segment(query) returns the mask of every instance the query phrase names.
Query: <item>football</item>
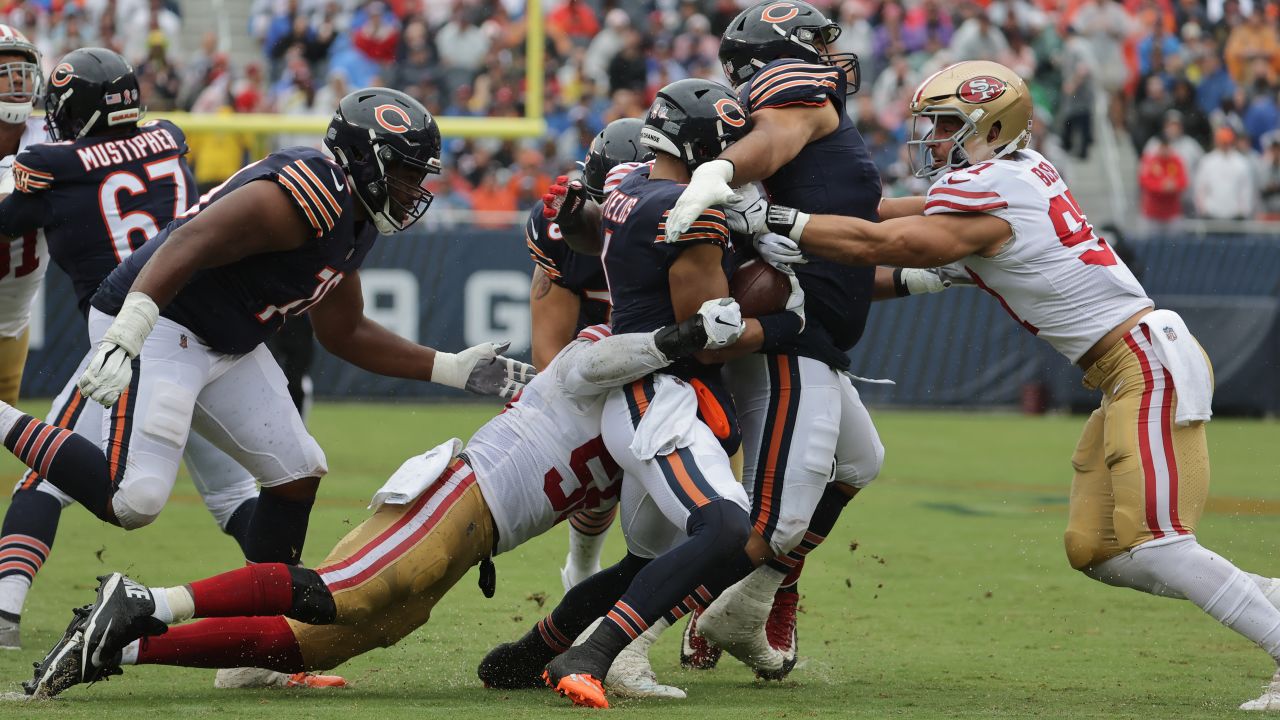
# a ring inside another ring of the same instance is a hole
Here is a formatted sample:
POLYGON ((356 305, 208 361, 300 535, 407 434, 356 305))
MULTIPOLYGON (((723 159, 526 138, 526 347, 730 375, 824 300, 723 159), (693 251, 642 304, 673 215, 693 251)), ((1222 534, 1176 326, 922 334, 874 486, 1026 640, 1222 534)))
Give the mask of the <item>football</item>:
POLYGON ((740 304, 743 317, 758 317, 783 311, 790 292, 790 282, 784 274, 762 260, 752 259, 738 267, 730 280, 730 295, 740 304))

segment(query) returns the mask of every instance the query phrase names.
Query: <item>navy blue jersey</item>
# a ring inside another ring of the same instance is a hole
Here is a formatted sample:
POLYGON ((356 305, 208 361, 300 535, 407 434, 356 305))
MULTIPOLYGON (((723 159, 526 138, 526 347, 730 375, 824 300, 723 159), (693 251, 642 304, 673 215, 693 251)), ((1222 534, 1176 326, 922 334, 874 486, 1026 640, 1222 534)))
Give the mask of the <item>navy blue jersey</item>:
POLYGON ((188 150, 183 132, 171 122, 162 120, 141 124, 135 133, 122 136, 85 138, 73 141, 42 143, 27 146, 14 160, 15 191, 0 203, 0 235, 15 237, 43 228, 52 260, 71 277, 80 310, 87 313, 90 296, 113 269, 181 213, 196 196, 196 185, 184 157, 188 150))
POLYGON ((580 299, 580 309, 575 334, 587 326, 609 323, 611 302, 603 265, 600 258, 580 254, 571 250, 563 240, 559 226, 554 222, 545 218, 543 214, 543 203, 539 202, 531 211, 525 227, 526 241, 533 262, 542 269, 551 282, 574 293, 580 299))
POLYGON ((357 270, 377 236, 373 223, 356 221, 350 184, 342 169, 317 149, 296 147, 278 151, 240 170, 227 181, 199 199, 200 203, 168 226, 159 236, 129 257, 109 275, 91 301, 94 307, 112 316, 118 312, 140 269, 175 230, 196 216, 204 208, 252 181, 274 181, 313 231, 313 237, 298 249, 250 256, 224 266, 199 271, 160 314, 192 330, 205 343, 218 352, 237 355, 248 352, 274 334, 290 315, 300 315, 318 302, 350 272, 357 270))
MULTIPOLYGON (((810 213, 845 215, 878 221, 877 209, 882 193, 880 176, 862 137, 845 112, 846 80, 841 69, 783 58, 768 64, 738 89, 741 103, 749 111, 802 105, 817 106, 829 101, 841 117, 838 130, 805 146, 800 153, 763 182, 771 201, 810 213)), ((861 338, 870 306, 875 274, 875 267, 851 267, 815 258, 804 264, 793 266, 806 294, 807 329, 793 342, 784 344, 779 350, 816 358, 843 369, 849 367, 846 353, 861 338)))

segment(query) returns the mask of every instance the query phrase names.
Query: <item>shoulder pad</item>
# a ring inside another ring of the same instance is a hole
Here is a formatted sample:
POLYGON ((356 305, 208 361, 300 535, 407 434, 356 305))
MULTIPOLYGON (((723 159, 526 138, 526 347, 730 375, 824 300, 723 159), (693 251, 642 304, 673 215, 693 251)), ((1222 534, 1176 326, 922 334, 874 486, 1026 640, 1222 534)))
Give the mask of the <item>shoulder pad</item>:
POLYGON ((276 181, 289 192, 319 237, 333 231, 341 217, 346 199, 350 196, 349 183, 344 172, 335 164, 318 151, 313 150, 309 153, 286 151, 281 159, 282 163, 275 176, 276 181))
POLYGON ((835 101, 843 97, 843 74, 838 68, 791 59, 780 59, 770 63, 752 77, 742 99, 749 112, 757 109, 795 105, 822 105, 830 100, 835 101))
POLYGON ((44 144, 35 144, 23 149, 14 160, 13 171, 15 190, 19 192, 31 194, 47 190, 52 186, 54 179, 54 162, 50 152, 51 148, 44 144))

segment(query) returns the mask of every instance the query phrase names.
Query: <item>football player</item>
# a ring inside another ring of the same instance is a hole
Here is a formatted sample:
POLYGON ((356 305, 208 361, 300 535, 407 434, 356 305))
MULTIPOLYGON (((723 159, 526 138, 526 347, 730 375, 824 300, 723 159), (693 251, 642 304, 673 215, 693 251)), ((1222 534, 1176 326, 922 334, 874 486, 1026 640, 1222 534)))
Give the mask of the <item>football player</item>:
MULTIPOLYGON (((681 662, 692 667, 714 666, 719 650, 698 637, 701 630, 767 678, 782 678, 796 663, 795 611, 799 593, 795 585, 805 555, 824 540, 850 498, 877 476, 885 453, 874 425, 849 378, 840 372, 849 368, 848 352, 861 337, 877 286, 894 287, 890 272, 872 267, 849 267, 818 259, 794 269, 805 292, 807 323, 799 337, 764 354, 749 356, 728 365, 727 374, 743 427, 744 478, 752 498, 752 526, 767 539, 777 556, 687 624, 681 662)), ((732 187, 760 181, 771 200, 813 212, 826 212, 874 220, 920 206, 916 201, 881 200, 880 175, 860 134, 846 113, 846 95, 857 91, 860 78, 856 56, 829 52, 841 28, 808 3, 797 1, 762 2, 745 9, 728 24, 720 46, 721 63, 752 123, 751 132, 717 159, 698 168, 665 226, 668 240, 687 230, 705 208, 734 198, 732 187)), ((917 275, 929 292, 941 288, 926 275, 917 275)))
MULTIPOLYGON (((560 227, 549 215, 546 204, 540 202, 531 210, 526 226, 526 242, 535 267, 530 293, 533 365, 539 369, 545 367, 582 327, 609 321, 610 299, 603 267, 599 258, 573 252, 564 241, 560 227)), ((604 202, 606 177, 616 165, 646 160, 651 154, 639 144, 640 119, 620 119, 611 123, 593 139, 584 163, 582 183, 588 196, 596 203, 604 202)), ((570 518, 569 552, 560 576, 565 590, 600 570, 600 556, 605 538, 614 518, 612 507, 605 515, 585 511, 570 518)))
MULTIPOLYGON (((185 160, 186 146, 183 131, 166 121, 138 124, 142 105, 134 69, 118 54, 100 47, 75 50, 60 61, 45 92, 46 120, 52 143, 33 143, 19 153, 14 163, 16 191, 0 200, 0 238, 16 244, 38 232, 46 237, 51 259, 70 276, 80 310, 87 315, 90 296, 116 265, 188 207, 196 187, 185 160)), ((17 484, 0 533, 0 647, 19 647, 19 616, 35 575, 47 559, 53 545, 62 509, 72 500, 30 469, 17 484)), ((223 531, 243 541, 258 493, 253 476, 196 434, 191 436, 183 456, 205 503, 223 531)), ((101 436, 102 407, 81 397, 74 385, 84 367, 83 362, 54 402, 46 421, 96 442, 101 436)))
MULTIPOLYGON (((739 442, 732 404, 720 379, 720 363, 730 357, 768 347, 795 335, 803 326, 803 296, 796 290, 785 311, 748 321, 741 339, 730 349, 680 362, 610 393, 602 415, 602 437, 626 475, 619 507, 630 553, 654 559, 625 583, 598 582, 599 574, 578 586, 593 585, 594 599, 579 604, 567 596, 560 606, 577 605, 572 617, 556 624, 552 640, 574 637, 596 618, 605 618, 582 644, 569 648, 549 643, 516 643, 507 656, 550 660, 543 676, 548 685, 581 706, 608 707, 601 682, 619 652, 656 622, 667 622, 704 603, 747 573, 769 553, 762 538, 751 535, 745 494, 728 461, 739 442)), ((729 233, 722 210, 708 209, 676 243, 659 243, 666 216, 692 170, 709 161, 747 132, 749 122, 741 106, 721 85, 691 78, 661 88, 645 119, 640 141, 657 152, 652 166, 631 170, 601 207, 604 235, 603 257, 614 307, 613 324, 617 332, 644 332, 693 315, 704 301, 727 294, 731 265, 729 233)))
MULTIPOLYGON (((358 269, 379 233, 392 234, 411 226, 429 207, 431 196, 421 183, 439 170, 440 134, 433 117, 418 102, 398 91, 369 87, 342 98, 325 138, 336 161, 311 148, 288 148, 249 165, 204 197, 112 271, 90 301, 91 358, 78 384, 83 394, 105 406, 100 445, 0 404, 0 437, 18 458, 105 521, 130 529, 149 524, 161 512, 174 482, 179 456, 193 427, 252 473, 263 488, 247 529, 246 556, 252 562, 298 562, 319 479, 326 471, 323 453, 305 428, 286 391, 282 373, 262 343, 291 316, 309 311, 321 343, 336 355, 372 372, 444 384, 485 394, 512 397, 530 375, 532 368, 497 355, 497 347, 487 343, 454 355, 406 341, 364 316, 358 269)), ((111 164, 116 156, 95 157, 96 162, 111 164)))
MULTIPOLYGON (((1074 471, 1064 548, 1072 568, 1108 584, 1191 601, 1221 623, 1252 640, 1280 662, 1280 580, 1249 574, 1198 543, 1195 531, 1208 496, 1209 468, 1205 423, 1210 419, 1213 376, 1208 358, 1176 312, 1158 309, 1121 259, 1094 230, 1058 172, 1041 154, 1027 148, 1032 124, 1032 98, 1024 81, 1010 69, 994 62, 974 61, 952 64, 925 80, 911 98, 913 123, 932 126, 911 142, 923 160, 916 176, 934 178, 922 214, 879 223, 776 206, 769 208, 767 227, 785 237, 772 236, 761 251, 774 258, 795 257, 796 249, 843 263, 929 267, 951 262, 998 301, 1017 322, 1083 369, 1085 386, 1102 392, 1101 406, 1088 419, 1071 460, 1074 471)), ((1260 698, 1242 704, 1245 710, 1280 710, 1280 669, 1260 698)))
MULTIPOLYGON (((478 430, 461 454, 457 439, 406 462, 375 497, 375 514, 342 539, 316 570, 271 563, 254 565, 183 586, 147 589, 117 573, 102 578, 95 604, 82 610, 24 688, 31 694, 52 696, 71 686, 119 673, 122 665, 161 664, 207 667, 246 664, 292 673, 308 668, 329 668, 375 648, 391 645, 427 621, 435 604, 473 565, 482 564, 481 587, 491 596, 496 582, 489 559, 543 533, 578 510, 609 508, 618 501, 621 472, 602 441, 600 420, 607 390, 648 374, 694 352, 731 344, 742 331, 740 312, 731 300, 712 300, 686 321, 651 332, 613 336, 605 324, 585 328, 504 411, 478 430), (165 626, 197 617, 213 618, 171 628, 165 635, 165 626), (560 432, 547 434, 549 421, 560 432), (399 498, 380 501, 394 491, 399 498)), ((642 561, 630 556, 610 573, 642 561)))

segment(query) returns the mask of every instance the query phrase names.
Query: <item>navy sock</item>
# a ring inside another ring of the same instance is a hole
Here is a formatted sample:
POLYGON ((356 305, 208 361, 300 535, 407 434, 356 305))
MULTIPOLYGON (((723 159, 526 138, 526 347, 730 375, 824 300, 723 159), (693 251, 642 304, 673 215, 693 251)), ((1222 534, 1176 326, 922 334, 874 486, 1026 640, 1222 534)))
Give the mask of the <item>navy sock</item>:
MULTIPOLYGON (((70 431, 40 421, 28 415, 22 415, 4 439, 4 444, 20 461, 105 521, 118 525, 110 504, 117 485, 112 468, 102 450, 92 442, 70 431)), ((117 469, 123 474, 123 462, 118 462, 117 469)))
POLYGON ((21 488, 13 495, 0 529, 0 578, 15 576, 23 577, 30 584, 50 553, 56 534, 62 508, 58 499, 44 492, 37 491, 34 483, 29 487, 21 488))
POLYGON ((315 498, 304 500, 292 500, 264 491, 258 497, 243 545, 246 559, 253 563, 277 562, 293 565, 300 563, 311 508, 315 498))
MULTIPOLYGON (((689 539, 650 563, 637 574, 625 593, 606 614, 605 619, 587 641, 583 657, 594 663, 610 662, 628 644, 657 620, 677 608, 705 607, 716 595, 706 584, 711 581, 718 591, 747 575, 754 568, 744 549, 750 530, 750 522, 746 511, 730 501, 718 499, 693 511, 689 520, 689 539)), ((608 668, 606 664, 602 667, 585 667, 578 670, 602 677, 608 668)))
POLYGON ((824 541, 834 527, 845 507, 851 499, 836 483, 828 483, 820 500, 815 509, 807 530, 800 543, 787 554, 769 561, 768 565, 787 575, 791 583, 784 582, 784 586, 795 583, 798 578, 798 571, 808 553, 814 549, 824 541))
POLYGON ((242 502, 233 512, 226 524, 224 532, 234 538, 245 555, 249 555, 249 535, 251 522, 257 505, 258 497, 253 497, 242 502))
POLYGON ((538 622, 518 643, 530 651, 543 653, 547 660, 567 650, 578 636, 594 621, 608 612, 628 588, 638 572, 648 564, 651 560, 628 553, 622 561, 591 576, 569 590, 559 604, 549 615, 538 622))

